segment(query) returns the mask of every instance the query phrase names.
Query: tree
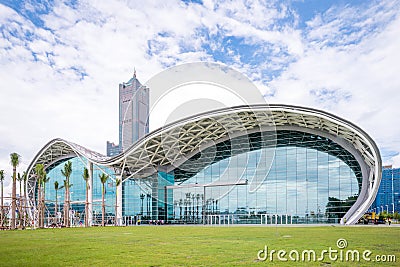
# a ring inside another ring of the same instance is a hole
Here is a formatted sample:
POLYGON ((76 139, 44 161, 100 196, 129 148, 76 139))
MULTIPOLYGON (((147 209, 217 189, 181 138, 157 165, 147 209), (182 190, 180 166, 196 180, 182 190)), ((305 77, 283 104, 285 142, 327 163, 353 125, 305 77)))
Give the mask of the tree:
POLYGON ((65 192, 64 197, 64 204, 63 208, 64 224, 65 226, 69 226, 70 225, 69 216, 69 206, 70 208, 69 201, 69 189, 71 188, 72 184, 69 184, 65 178, 63 181, 63 186, 59 187, 61 188, 59 189, 64 188, 65 192), (68 192, 67 190, 68 187, 68 192))
POLYGON ((88 198, 89 194, 89 181, 90 177, 89 170, 86 168, 84 168, 83 174, 82 176, 85 181, 86 187, 86 194, 85 211, 85 227, 88 227, 89 225, 89 202, 88 198))
POLYGON ((103 173, 99 175, 100 180, 102 184, 102 226, 105 226, 105 220, 104 222, 105 214, 105 184, 109 177, 109 176, 104 173, 103 173))
MULTIPOLYGON (((57 218, 58 208, 58 190, 62 189, 65 186, 61 186, 60 188, 58 181, 56 181, 54 182, 55 196, 56 197, 55 204, 55 215, 57 218)), ((58 223, 58 218, 57 221, 58 223)))
POLYGON ((22 225, 24 229, 26 225, 26 216, 27 218, 26 205, 27 201, 26 200, 26 189, 27 177, 27 173, 24 171, 22 175, 23 187, 23 192, 22 205, 21 203, 22 209, 23 211, 21 221, 22 219, 22 225))
POLYGON ((69 161, 64 164, 64 169, 60 171, 65 178, 64 183, 65 192, 64 207, 64 223, 66 227, 69 227, 70 225, 69 217, 70 203, 70 187, 72 186, 70 183, 70 176, 72 173, 72 163, 73 162, 69 161))
POLYGON ((17 176, 16 173, 16 169, 18 166, 20 162, 20 155, 14 152, 15 153, 11 153, 10 156, 11 161, 10 162, 13 168, 12 183, 12 195, 11 220, 11 229, 15 229, 16 227, 16 219, 15 215, 16 211, 16 180, 17 176))
POLYGON ((379 214, 379 219, 382 220, 386 220, 388 218, 388 214, 386 210, 384 210, 380 213, 379 214))
POLYGON ((3 208, 4 204, 3 199, 4 199, 3 195, 3 191, 4 187, 3 188, 4 176, 4 170, 0 170, 0 174, 1 190, 1 207, 0 216, 1 226, 3 226, 4 222, 3 223, 4 215, 4 206, 3 208))
POLYGON ((43 181, 45 178, 46 173, 44 169, 44 165, 42 164, 37 164, 35 167, 35 172, 37 180, 38 190, 37 198, 37 202, 39 214, 39 228, 43 228, 44 226, 44 216, 41 215, 44 214, 44 204, 42 195, 43 195, 42 189, 43 181))
POLYGON ((46 184, 50 179, 50 177, 47 177, 47 173, 45 172, 44 172, 42 180, 43 187, 42 200, 42 207, 41 214, 42 228, 44 228, 45 209, 46 208, 45 197, 46 188, 46 184))
POLYGON ((116 181, 116 194, 115 209, 115 226, 118 226, 117 216, 118 212, 118 188, 120 185, 122 181, 121 179, 117 178, 116 181))
POLYGON ((18 217, 19 225, 22 226, 22 215, 23 211, 22 202, 22 185, 23 175, 22 177, 18 171, 17 176, 17 180, 19 183, 19 198, 18 217))
POLYGON ((400 214, 396 211, 393 215, 393 219, 398 220, 400 219, 400 214))
POLYGON ((22 182, 23 178, 19 172, 17 174, 17 180, 19 183, 19 193, 21 199, 22 191, 22 182))

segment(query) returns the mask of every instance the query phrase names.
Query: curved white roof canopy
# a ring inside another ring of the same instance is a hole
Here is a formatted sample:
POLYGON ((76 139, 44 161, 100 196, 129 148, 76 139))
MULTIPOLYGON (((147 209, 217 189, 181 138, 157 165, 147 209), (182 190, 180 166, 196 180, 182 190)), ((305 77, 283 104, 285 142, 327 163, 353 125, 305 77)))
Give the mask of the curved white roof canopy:
POLYGON ((381 169, 382 165, 379 151, 374 141, 361 129, 352 123, 324 111, 296 106, 274 104, 270 105, 259 105, 241 106, 221 109, 196 115, 172 123, 150 133, 135 143, 123 153, 114 157, 107 157, 78 145, 61 139, 54 139, 44 146, 35 157, 28 168, 28 193, 31 201, 31 205, 35 205, 33 198, 36 185, 36 179, 33 173, 33 167, 39 163, 43 163, 46 169, 51 169, 56 163, 77 156, 83 157, 95 164, 114 168, 118 170, 124 170, 128 177, 143 178, 153 174, 157 169, 180 165, 189 158, 205 148, 226 139, 252 132, 282 130, 293 130, 311 133, 326 137, 342 146, 354 156, 360 165, 363 179, 361 191, 357 200, 344 217, 343 224, 355 224, 372 203, 378 190, 381 178, 381 169))

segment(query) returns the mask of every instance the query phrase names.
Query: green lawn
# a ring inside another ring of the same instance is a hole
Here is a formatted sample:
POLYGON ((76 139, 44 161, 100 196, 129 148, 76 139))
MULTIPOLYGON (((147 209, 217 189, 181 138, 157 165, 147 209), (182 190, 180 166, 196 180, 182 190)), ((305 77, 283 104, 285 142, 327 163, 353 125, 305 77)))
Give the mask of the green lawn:
POLYGON ((335 227, 331 226, 321 227, 253 227, 249 226, 219 227, 187 226, 137 226, 135 227, 99 227, 89 228, 59 229, 0 231, 0 266, 103 266, 230 266, 235 265, 272 266, 276 265, 285 266, 400 266, 400 227, 335 227), (339 238, 345 238, 348 243, 348 247, 342 251, 358 249, 361 253, 367 249, 372 251, 371 260, 378 254, 396 256, 397 263, 369 263, 362 260, 358 263, 340 262, 331 261, 327 254, 323 262, 279 262, 275 254, 273 262, 268 261, 259 261, 256 253, 267 245, 269 249, 290 251, 294 249, 300 252, 309 249, 316 250, 318 257, 323 249, 338 249, 336 243, 339 238))

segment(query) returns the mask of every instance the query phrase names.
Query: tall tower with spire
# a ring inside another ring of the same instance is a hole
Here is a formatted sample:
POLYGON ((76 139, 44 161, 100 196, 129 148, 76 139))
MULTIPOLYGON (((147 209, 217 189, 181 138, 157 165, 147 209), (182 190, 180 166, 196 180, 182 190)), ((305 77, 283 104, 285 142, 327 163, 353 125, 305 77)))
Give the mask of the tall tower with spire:
POLYGON ((134 73, 130 80, 119 84, 119 142, 118 146, 111 143, 107 142, 107 156, 113 156, 124 151, 131 145, 149 132, 149 126, 148 122, 149 114, 149 89, 140 83, 136 76, 136 69, 134 69, 134 73))

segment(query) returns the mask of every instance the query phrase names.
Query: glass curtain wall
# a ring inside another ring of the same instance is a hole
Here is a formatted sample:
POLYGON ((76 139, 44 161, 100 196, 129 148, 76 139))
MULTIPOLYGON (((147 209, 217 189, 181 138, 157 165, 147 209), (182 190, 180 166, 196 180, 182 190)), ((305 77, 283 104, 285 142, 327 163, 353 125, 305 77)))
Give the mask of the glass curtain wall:
POLYGON ((326 138, 309 134, 294 132, 280 132, 276 149, 270 148, 262 148, 226 158, 208 166, 174 188, 173 193, 173 214, 172 221, 180 223, 210 223, 214 224, 243 223, 276 223, 280 224, 339 223, 341 219, 357 199, 361 186, 361 173, 359 165, 351 154, 336 144, 326 138), (254 181, 258 182, 257 190, 253 190, 250 184, 254 181), (274 155, 272 163, 268 160, 270 155, 274 155), (225 177, 222 182, 226 185, 221 185, 221 177, 225 177), (240 183, 247 180, 247 184, 240 183))
MULTIPOLYGON (((115 209, 116 192, 115 177, 114 173, 111 169, 93 165, 93 183, 92 187, 93 199, 93 224, 97 225, 101 224, 102 211, 101 207, 102 203, 102 184, 99 177, 100 174, 105 173, 110 176, 105 185, 106 224, 113 224, 115 209)), ((72 185, 70 189, 70 196, 72 215, 73 216, 72 225, 77 225, 84 224, 84 219, 86 196, 86 183, 83 177, 83 171, 86 166, 87 168, 87 160, 76 157, 68 160, 72 163, 72 173, 70 177, 70 184, 72 185)), ((54 220, 57 216, 55 206, 57 202, 58 217, 61 218, 65 199, 64 177, 61 172, 64 168, 66 161, 60 163, 49 171, 48 170, 47 177, 50 178, 46 185, 45 197, 46 201, 46 217, 48 218, 49 222, 54 220), (57 192, 57 201, 56 200, 55 182, 57 181, 60 189, 57 192)))

